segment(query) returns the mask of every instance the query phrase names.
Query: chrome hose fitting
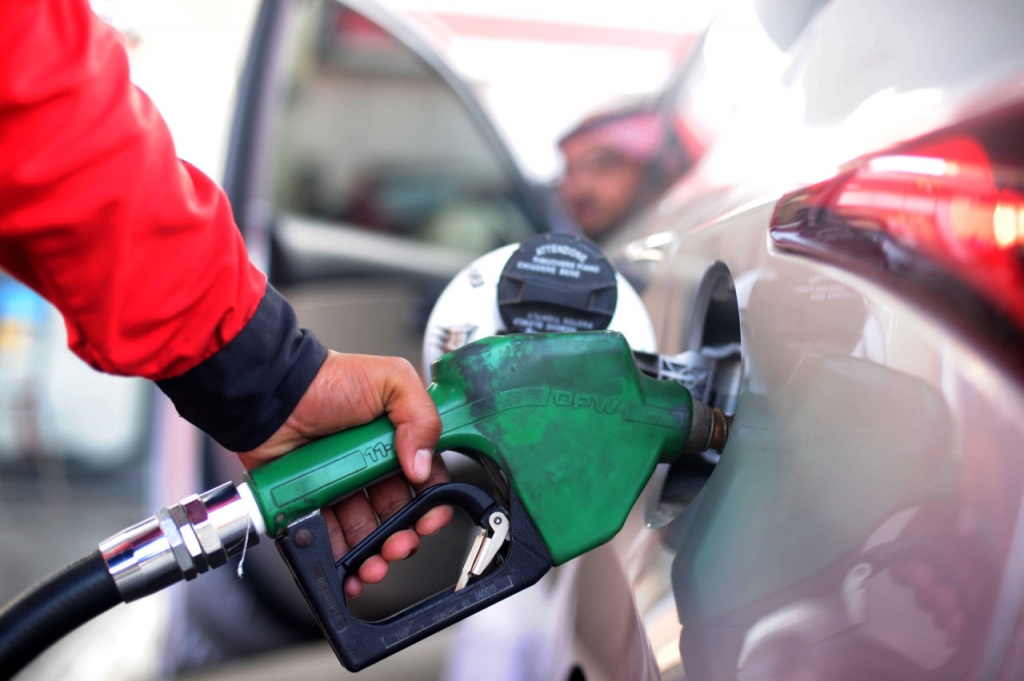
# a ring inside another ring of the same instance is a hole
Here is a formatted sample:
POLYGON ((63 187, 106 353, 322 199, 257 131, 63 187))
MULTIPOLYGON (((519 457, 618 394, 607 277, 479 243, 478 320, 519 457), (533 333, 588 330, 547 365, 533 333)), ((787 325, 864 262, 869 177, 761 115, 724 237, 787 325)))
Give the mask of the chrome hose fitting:
POLYGON ((124 602, 130 602, 156 592, 178 581, 194 579, 197 575, 224 565, 229 557, 241 553, 246 543, 255 545, 266 528, 250 489, 244 484, 226 483, 203 494, 190 496, 177 505, 161 509, 152 517, 118 533, 100 544, 99 548, 124 602))

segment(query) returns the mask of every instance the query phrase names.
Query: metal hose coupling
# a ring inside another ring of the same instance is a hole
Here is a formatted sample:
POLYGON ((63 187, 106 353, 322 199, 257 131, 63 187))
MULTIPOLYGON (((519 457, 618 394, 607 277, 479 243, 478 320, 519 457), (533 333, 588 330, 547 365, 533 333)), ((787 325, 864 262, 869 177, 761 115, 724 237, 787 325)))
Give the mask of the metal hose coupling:
POLYGON ((207 571, 224 565, 230 556, 241 553, 246 544, 256 544, 265 527, 252 493, 246 484, 226 483, 200 495, 192 495, 176 505, 158 510, 154 516, 118 533, 100 544, 99 548, 124 602, 130 602, 156 592, 183 579, 190 580, 207 571))

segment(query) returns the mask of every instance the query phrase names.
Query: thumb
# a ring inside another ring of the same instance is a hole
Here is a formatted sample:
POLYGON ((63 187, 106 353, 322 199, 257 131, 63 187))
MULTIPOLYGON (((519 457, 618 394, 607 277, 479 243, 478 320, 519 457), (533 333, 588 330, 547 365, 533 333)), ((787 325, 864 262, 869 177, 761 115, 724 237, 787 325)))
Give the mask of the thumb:
POLYGON ((441 421, 435 404, 423 386, 416 371, 409 362, 399 359, 392 359, 393 364, 385 374, 387 389, 384 395, 384 407, 389 419, 396 428, 395 440, 397 453, 403 473, 412 483, 424 483, 429 477, 434 450, 441 432, 441 421))

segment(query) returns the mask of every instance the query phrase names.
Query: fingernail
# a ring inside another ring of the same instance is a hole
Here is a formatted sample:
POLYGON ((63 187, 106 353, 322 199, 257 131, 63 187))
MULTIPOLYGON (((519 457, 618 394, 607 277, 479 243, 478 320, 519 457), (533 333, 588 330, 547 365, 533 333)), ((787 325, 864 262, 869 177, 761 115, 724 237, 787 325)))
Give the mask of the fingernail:
POLYGON ((433 452, 429 449, 424 448, 416 451, 413 467, 415 476, 419 482, 423 482, 428 478, 430 471, 433 452))

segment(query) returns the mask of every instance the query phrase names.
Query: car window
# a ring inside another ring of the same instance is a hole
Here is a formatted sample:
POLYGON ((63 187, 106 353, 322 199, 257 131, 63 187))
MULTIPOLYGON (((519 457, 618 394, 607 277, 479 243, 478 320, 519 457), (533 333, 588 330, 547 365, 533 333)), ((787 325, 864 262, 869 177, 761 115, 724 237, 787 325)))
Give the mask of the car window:
POLYGON ((383 29, 360 14, 332 1, 300 4, 285 34, 283 67, 280 73, 270 196, 276 211, 373 233, 403 238, 476 254, 528 236, 533 231, 522 210, 510 178, 461 101, 439 75, 383 29))

